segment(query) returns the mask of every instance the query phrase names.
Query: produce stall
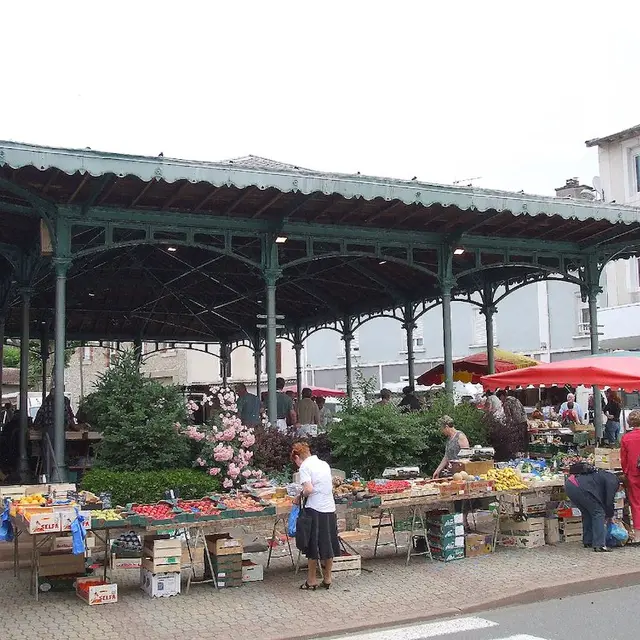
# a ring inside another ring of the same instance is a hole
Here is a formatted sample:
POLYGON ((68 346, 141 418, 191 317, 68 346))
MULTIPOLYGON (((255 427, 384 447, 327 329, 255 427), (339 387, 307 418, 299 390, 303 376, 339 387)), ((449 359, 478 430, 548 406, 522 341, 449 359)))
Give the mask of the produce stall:
MULTIPOLYGON (((135 569, 141 573, 141 588, 152 597, 180 594, 180 572, 187 572, 187 591, 192 584, 210 582, 216 589, 242 585, 244 576, 250 580, 262 579, 262 564, 252 562, 239 540, 229 537, 229 531, 238 526, 256 527, 257 518, 272 535, 266 535, 269 552, 282 541, 277 527, 284 531, 297 485, 280 486, 264 481, 250 482, 242 491, 204 496, 199 500, 167 499, 154 504, 130 504, 111 509, 107 497, 76 491, 74 486, 41 488, 41 494, 20 495, 20 488, 4 488, 15 534, 14 572, 19 573, 18 538, 28 538, 31 543, 31 587, 37 599, 45 576, 50 584, 53 579, 88 577, 92 580, 81 582, 83 600, 107 603, 118 597, 114 570, 135 569), (71 554, 65 540, 74 521, 81 523, 88 536, 83 554, 71 554), (89 563, 95 575, 86 576, 85 557, 96 553, 99 548, 105 556, 101 566, 89 563)), ((434 480, 417 477, 408 479, 334 480, 334 491, 338 509, 340 536, 345 555, 336 561, 338 573, 344 568, 344 575, 358 575, 362 567, 356 544, 372 540, 374 558, 383 542, 382 533, 387 529, 398 553, 397 534, 407 535, 406 564, 418 556, 445 562, 492 553, 497 545, 518 548, 532 548, 556 539, 572 540, 579 521, 572 512, 558 519, 557 506, 563 506, 564 475, 540 460, 519 460, 497 467, 488 461, 478 462, 486 472, 475 476, 463 470, 448 479, 434 480), (492 504, 476 518, 476 501, 492 504), (469 513, 474 514, 473 526, 466 521, 469 513)), ((297 567, 288 537, 284 536, 292 566, 297 567)))

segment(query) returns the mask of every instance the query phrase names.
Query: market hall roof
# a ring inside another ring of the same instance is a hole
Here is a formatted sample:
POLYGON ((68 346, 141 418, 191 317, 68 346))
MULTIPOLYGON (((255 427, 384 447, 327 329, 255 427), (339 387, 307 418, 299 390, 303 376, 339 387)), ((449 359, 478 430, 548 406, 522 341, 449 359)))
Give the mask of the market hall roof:
MULTIPOLYGON (((454 244, 466 248, 455 260, 456 292, 469 293, 491 284, 520 281, 536 273, 568 270, 585 252, 600 250, 620 251, 640 240, 640 210, 633 207, 376 177, 319 172, 254 156, 214 163, 77 150, 48 148, 0 141, 0 243, 27 249, 40 234, 40 214, 55 234, 59 224, 68 223, 71 230, 70 250, 73 263, 68 282, 68 338, 125 339, 143 328, 148 339, 205 340, 249 331, 264 308, 262 275, 265 236, 283 235, 288 240, 279 247, 281 277, 278 283, 278 313, 284 314, 286 326, 307 326, 339 317, 390 308, 409 300, 438 299, 441 247, 454 244)), ((34 319, 44 323, 53 304, 53 277, 46 271, 38 279, 32 306, 34 319)), ((18 329, 18 313, 10 312, 7 333, 18 329)))

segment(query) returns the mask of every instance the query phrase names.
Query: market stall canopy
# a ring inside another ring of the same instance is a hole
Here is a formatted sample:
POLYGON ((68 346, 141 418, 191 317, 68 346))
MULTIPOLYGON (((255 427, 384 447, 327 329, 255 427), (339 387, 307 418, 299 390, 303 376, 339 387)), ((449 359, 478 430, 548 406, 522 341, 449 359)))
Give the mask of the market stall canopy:
MULTIPOLYGON (((471 355, 453 362, 454 373, 454 380, 466 383, 480 384, 481 377, 489 374, 487 352, 471 355)), ((495 350, 495 368, 497 373, 513 371, 518 369, 535 366, 538 362, 532 359, 506 351, 495 350)), ((442 384, 444 380, 444 364, 440 364, 418 377, 417 382, 422 385, 435 385, 442 384)))
POLYGON ((589 356, 585 358, 555 362, 548 364, 541 364, 535 367, 501 373, 482 377, 481 382, 485 389, 494 390, 501 388, 509 388, 524 387, 532 385, 537 386, 570 385, 576 387, 580 385, 591 386, 610 387, 630 392, 640 390, 640 354, 630 354, 624 353, 589 356))
MULTIPOLYGON (((312 391, 312 397, 346 397, 346 392, 341 390, 318 387, 302 387, 305 388, 310 388, 312 391)), ((285 393, 290 392, 297 394, 297 385, 292 385, 284 388, 285 393)))

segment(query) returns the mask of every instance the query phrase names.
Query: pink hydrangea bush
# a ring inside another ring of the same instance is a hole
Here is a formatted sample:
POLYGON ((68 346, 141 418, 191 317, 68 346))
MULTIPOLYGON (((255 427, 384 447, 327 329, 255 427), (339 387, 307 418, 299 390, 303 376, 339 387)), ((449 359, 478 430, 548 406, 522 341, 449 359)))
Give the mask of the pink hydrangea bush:
MULTIPOLYGON (((202 406, 217 407, 211 424, 191 425, 181 430, 184 436, 201 444, 201 449, 195 461, 194 466, 205 469, 212 476, 221 476, 224 488, 229 490, 238 487, 253 477, 258 478, 262 477, 262 471, 252 468, 254 453, 252 449, 256 441, 253 429, 243 425, 238 415, 237 397, 234 391, 227 387, 211 387, 210 394, 203 397, 202 406)), ((187 404, 187 411, 191 415, 200 408, 195 401, 191 400, 187 404)))

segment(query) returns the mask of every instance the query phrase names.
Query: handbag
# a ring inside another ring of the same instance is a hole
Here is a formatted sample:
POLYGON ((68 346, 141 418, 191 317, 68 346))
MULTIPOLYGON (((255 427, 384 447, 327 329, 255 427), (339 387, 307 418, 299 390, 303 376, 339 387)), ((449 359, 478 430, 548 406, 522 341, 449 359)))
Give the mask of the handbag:
POLYGON ((295 542, 296 547, 301 553, 306 554, 309 548, 311 538, 313 523, 313 518, 309 513, 306 507, 306 500, 303 505, 301 500, 300 510, 296 522, 295 542))

